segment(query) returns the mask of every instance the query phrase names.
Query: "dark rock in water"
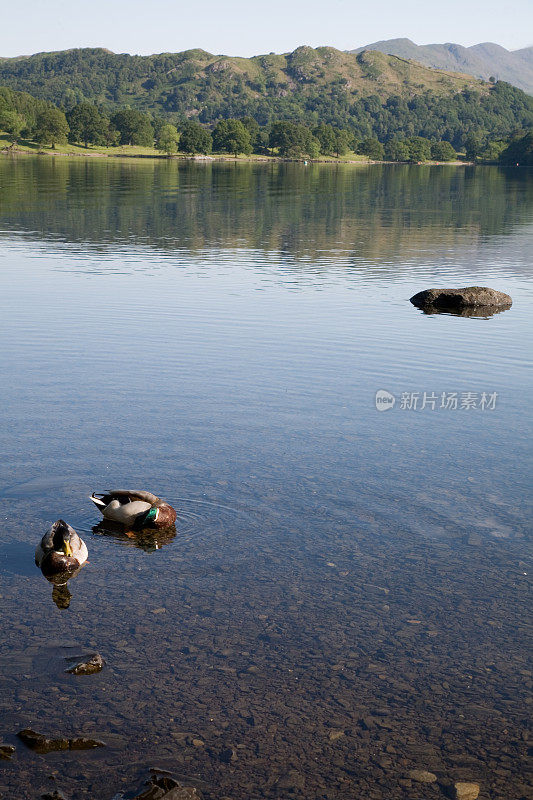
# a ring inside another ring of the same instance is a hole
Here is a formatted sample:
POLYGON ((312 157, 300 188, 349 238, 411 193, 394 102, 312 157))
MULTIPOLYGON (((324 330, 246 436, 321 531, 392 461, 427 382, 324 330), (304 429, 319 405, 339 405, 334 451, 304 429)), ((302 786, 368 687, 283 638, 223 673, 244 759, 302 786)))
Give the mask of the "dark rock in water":
POLYGON ((233 762, 237 760, 237 753, 233 747, 225 747, 219 754, 219 758, 222 763, 228 764, 233 762))
POLYGON ((150 779, 147 783, 147 788, 135 796, 133 800, 202 800, 202 796, 200 792, 196 787, 183 785, 183 781, 173 777, 170 773, 155 769, 150 769, 150 779))
POLYGON ((69 749, 69 742, 67 738, 51 739, 28 728, 17 733, 17 735, 26 746, 38 753, 45 753, 69 749))
POLYGON ((12 756, 16 749, 14 746, 2 743, 0 746, 0 760, 10 760, 12 756))
POLYGON ((27 728, 17 733, 17 735, 26 746, 37 753, 44 754, 56 751, 69 750, 82 750, 105 746, 103 742, 95 739, 80 737, 69 739, 63 737, 54 739, 45 736, 27 728))
POLYGON ((66 796, 63 793, 56 789, 51 793, 46 793, 41 796, 41 800, 67 800, 66 796))
POLYGON ((305 778, 301 773, 294 769, 291 769, 280 777, 277 782, 277 790, 288 791, 302 790, 305 785, 305 778))
POLYGON ((105 661, 99 653, 95 653, 86 661, 81 662, 66 670, 66 672, 76 675, 90 675, 101 671, 105 663, 105 661))
POLYGON ((69 749, 74 750, 80 750, 93 749, 99 747, 104 747, 105 743, 99 740, 91 738, 81 737, 77 737, 69 740, 69 749))
POLYGON ((512 298, 505 293, 486 287, 473 286, 455 289, 430 289, 421 291, 409 299, 412 304, 426 311, 439 310, 452 311, 461 315, 470 316, 485 316, 512 307, 512 298))

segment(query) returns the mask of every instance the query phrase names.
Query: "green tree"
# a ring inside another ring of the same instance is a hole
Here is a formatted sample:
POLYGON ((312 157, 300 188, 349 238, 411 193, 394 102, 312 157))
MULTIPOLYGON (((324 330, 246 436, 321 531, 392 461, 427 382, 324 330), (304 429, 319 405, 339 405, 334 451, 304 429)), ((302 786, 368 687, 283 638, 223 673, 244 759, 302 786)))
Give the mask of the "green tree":
POLYGON ((409 161, 415 163, 427 161, 431 158, 431 142, 426 138, 419 136, 411 137, 405 140, 409 151, 409 161))
POLYGON ((495 163, 499 161, 502 153, 505 150, 509 143, 504 140, 495 140, 487 143, 481 154, 481 159, 485 162, 491 162, 495 163))
POLYGON ((404 140, 396 140, 394 139, 387 142, 385 146, 385 159, 389 161, 398 162, 405 162, 409 161, 410 157, 409 147, 404 140))
POLYGON ((212 149, 212 138, 211 133, 198 122, 189 120, 183 126, 180 139, 180 147, 183 152, 194 154, 209 154, 212 149))
POLYGON ((50 144, 54 150, 57 143, 66 143, 69 131, 69 127, 64 113, 56 108, 50 108, 40 112, 37 116, 33 135, 36 142, 43 144, 50 144))
POLYGON ((168 155, 173 154, 177 152, 180 135, 175 126, 171 124, 164 124, 160 129, 156 144, 156 148, 164 152, 168 155))
MULTIPOLYGON (((161 129, 164 125, 168 124, 168 119, 156 114, 151 114, 151 122, 154 133, 154 137, 156 141, 158 140, 160 135, 161 129)), ((176 125, 175 121, 173 124, 176 125)))
POLYGON ((293 140, 293 123, 282 121, 274 122, 271 126, 269 136, 269 147, 273 149, 277 149, 281 155, 285 155, 292 144, 293 140))
POLYGON ((373 160, 382 160, 384 157, 384 148, 381 142, 375 137, 368 137, 363 139, 358 148, 358 152, 368 157, 373 160))
POLYGON ((457 154, 450 143, 446 141, 439 141, 431 143, 430 155, 432 160, 444 162, 456 160, 457 154))
POLYGON ((241 122, 248 131, 250 135, 251 145, 253 152, 258 152, 262 151, 269 141, 265 139, 264 130, 261 129, 258 122, 252 116, 246 116, 241 119, 241 122))
POLYGON ((6 132, 12 139, 13 143, 16 143, 21 133, 27 126, 26 118, 21 114, 14 111, 4 110, 6 111, 0 111, 0 129, 6 132))
POLYGON ((220 120, 215 127, 212 134, 213 142, 213 147, 214 151, 231 153, 236 157, 239 153, 248 154, 252 152, 251 137, 249 130, 244 126, 243 122, 237 119, 220 120))
POLYGON ((82 103, 75 106, 66 114, 67 121, 70 129, 69 138, 71 142, 83 142, 87 149, 89 143, 96 144, 103 144, 107 143, 109 136, 109 119, 102 115, 94 105, 87 103, 82 103))
POLYGON ((319 143, 321 153, 325 155, 333 155, 336 151, 336 138, 334 128, 330 125, 322 124, 317 126, 313 130, 313 134, 319 143))
POLYGON ((354 138, 352 133, 346 129, 334 129, 335 140, 334 151, 336 156, 339 157, 346 154, 354 143, 354 138))
POLYGON ((484 147, 484 138, 480 132, 470 132, 465 139, 465 144, 466 158, 469 160, 475 160, 482 155, 484 147))
POLYGON ((295 158, 306 156, 310 158, 317 158, 320 152, 320 146, 318 141, 306 126, 289 122, 280 121, 274 123, 271 127, 269 139, 269 146, 272 148, 277 148, 280 155, 295 158))
POLYGON ((500 158, 500 163, 504 165, 521 166, 533 166, 533 131, 523 136, 512 141, 502 152, 500 158))
POLYGON ((134 145, 139 146, 153 146, 154 138, 154 132, 149 116, 139 111, 132 109, 123 109, 112 116, 111 123, 119 132, 120 144, 134 145))

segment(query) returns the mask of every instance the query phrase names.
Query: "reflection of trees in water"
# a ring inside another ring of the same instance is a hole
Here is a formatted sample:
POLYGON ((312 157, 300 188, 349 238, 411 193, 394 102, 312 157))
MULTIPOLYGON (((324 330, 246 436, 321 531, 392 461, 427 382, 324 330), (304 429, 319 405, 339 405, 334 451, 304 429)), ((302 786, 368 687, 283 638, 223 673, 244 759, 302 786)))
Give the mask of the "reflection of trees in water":
POLYGON ((238 163, 200 164, 173 161, 134 161, 103 159, 25 158, 0 160, 0 176, 3 188, 1 211, 6 226, 38 233, 39 238, 51 236, 95 246, 125 241, 169 250, 180 248, 193 251, 208 247, 249 248, 287 253, 290 258, 314 258, 338 248, 354 257, 385 260, 407 248, 411 251, 438 237, 450 245, 467 233, 470 237, 510 233, 516 224, 529 218, 533 195, 533 185, 526 170, 388 165, 360 166, 238 163))

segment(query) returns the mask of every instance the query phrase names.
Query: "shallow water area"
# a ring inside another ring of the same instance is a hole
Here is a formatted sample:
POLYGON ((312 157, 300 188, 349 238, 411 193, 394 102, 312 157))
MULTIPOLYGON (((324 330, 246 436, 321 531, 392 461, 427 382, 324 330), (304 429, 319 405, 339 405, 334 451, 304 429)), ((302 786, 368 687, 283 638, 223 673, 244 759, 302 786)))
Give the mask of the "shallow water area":
POLYGON ((0 595, 4 635, 0 643, 0 741, 17 746, 12 760, 0 761, 0 796, 31 800, 57 787, 71 800, 129 798, 152 766, 169 771, 208 800, 266 798, 409 800, 443 799, 454 780, 479 782, 481 800, 519 800, 529 795, 527 727, 532 675, 528 654, 530 454, 526 435, 530 409, 533 189, 532 172, 491 168, 165 163, 29 158, 0 159, 0 263, 4 300, 0 323, 2 373, 0 595), (129 537, 102 522, 87 496, 107 488, 144 488, 158 493, 179 512, 175 530, 129 537), (89 560, 58 597, 33 563, 34 548, 48 526, 60 516, 76 529, 89 548, 89 560), (423 314, 408 299, 423 287, 489 285, 513 296, 513 308, 486 318, 423 314), (15 734, 25 726, 51 737, 95 737, 107 745, 96 750, 38 754, 25 748, 15 734), (66 674, 69 664, 96 651, 106 660, 102 672, 86 676, 66 674), (411 769, 429 770, 438 777, 429 787, 407 777, 411 769), (393 408, 377 410, 376 392, 393 395, 393 408))

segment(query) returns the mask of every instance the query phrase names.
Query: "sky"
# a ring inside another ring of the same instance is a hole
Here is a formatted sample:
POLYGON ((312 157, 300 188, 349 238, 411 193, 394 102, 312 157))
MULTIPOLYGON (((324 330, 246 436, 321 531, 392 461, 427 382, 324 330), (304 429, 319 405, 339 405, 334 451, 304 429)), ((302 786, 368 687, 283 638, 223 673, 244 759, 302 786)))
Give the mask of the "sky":
POLYGON ((262 3, 240 0, 198 0, 194 2, 179 0, 99 0, 81 3, 76 0, 26 0, 22 3, 0 0, 4 7, 0 32, 0 56, 5 57, 80 47, 104 47, 118 53, 145 54, 179 51, 198 47, 216 54, 249 56, 271 52, 288 52, 301 45, 327 45, 347 50, 383 39, 406 37, 419 44, 455 42, 466 46, 490 40, 512 50, 533 45, 533 0, 439 0, 379 0, 375 2, 363 0, 272 0, 262 3))

